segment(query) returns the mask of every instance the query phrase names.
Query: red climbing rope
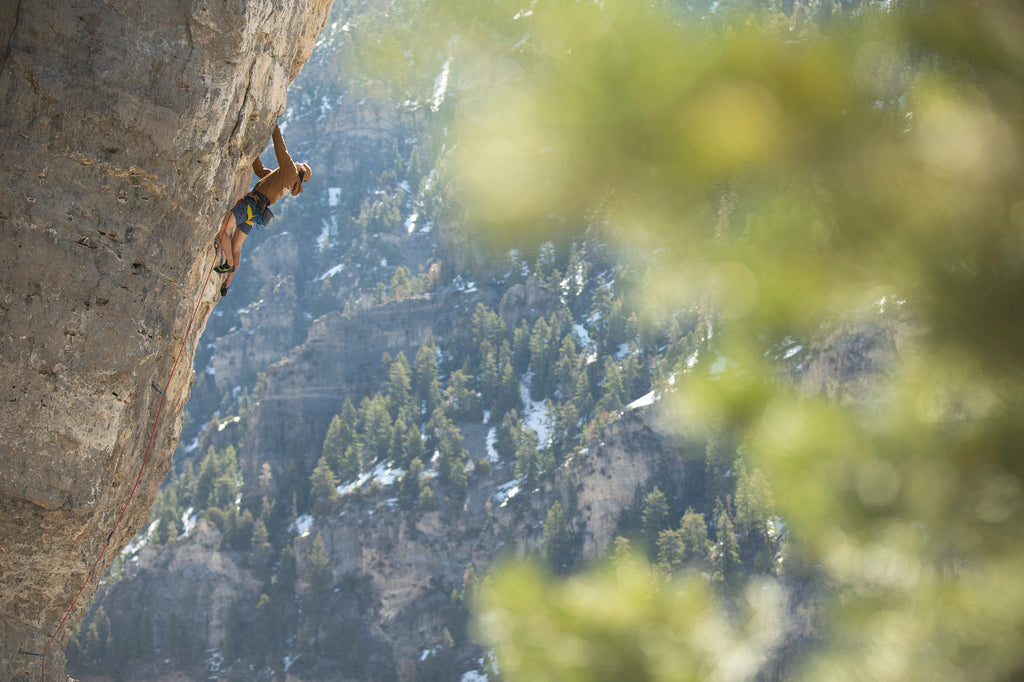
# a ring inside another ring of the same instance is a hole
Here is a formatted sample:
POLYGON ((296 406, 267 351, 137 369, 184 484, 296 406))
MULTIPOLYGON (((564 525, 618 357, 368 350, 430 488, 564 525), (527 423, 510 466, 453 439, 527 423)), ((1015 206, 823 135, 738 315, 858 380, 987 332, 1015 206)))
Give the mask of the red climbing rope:
MULTIPOLYGON (((45 682, 45 664, 46 656, 50 647, 72 612, 79 598, 91 580, 100 562, 111 542, 132 500, 143 475, 154 440, 162 409, 166 400, 166 395, 190 333, 198 310, 203 301, 202 295, 200 296, 183 336, 182 342, 162 391, 154 385, 161 394, 161 398, 147 446, 137 477, 129 495, 99 555, 93 564, 89 573, 48 642, 41 655, 41 680, 45 682)), ((205 291, 217 261, 213 260, 201 290, 205 291)))

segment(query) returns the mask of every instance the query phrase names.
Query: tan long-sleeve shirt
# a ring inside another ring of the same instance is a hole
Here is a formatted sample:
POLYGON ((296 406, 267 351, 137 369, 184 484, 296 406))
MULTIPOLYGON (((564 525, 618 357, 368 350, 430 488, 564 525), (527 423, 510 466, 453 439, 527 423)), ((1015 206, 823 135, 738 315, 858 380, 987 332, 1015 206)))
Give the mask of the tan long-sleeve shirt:
POLYGON ((293 196, 304 191, 299 180, 299 170, 289 154, 279 127, 275 126, 272 137, 278 168, 271 170, 266 169, 258 156, 252 165, 254 173, 260 178, 252 190, 263 194, 271 204, 282 198, 290 191, 293 196))

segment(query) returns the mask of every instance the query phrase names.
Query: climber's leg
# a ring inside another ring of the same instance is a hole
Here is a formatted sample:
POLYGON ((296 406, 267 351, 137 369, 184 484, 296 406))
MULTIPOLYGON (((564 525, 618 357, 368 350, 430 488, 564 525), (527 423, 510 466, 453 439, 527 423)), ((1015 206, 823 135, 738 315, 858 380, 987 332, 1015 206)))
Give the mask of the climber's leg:
POLYGON ((235 264, 231 251, 228 235, 228 230, 237 228, 233 209, 225 217, 216 239, 219 251, 223 254, 227 264, 231 266, 235 264))
POLYGON ((231 240, 232 261, 235 265, 235 270, 228 274, 223 286, 225 289, 230 286, 231 281, 234 275, 240 261, 240 253, 242 245, 247 236, 248 232, 243 229, 235 229, 234 233, 231 240))

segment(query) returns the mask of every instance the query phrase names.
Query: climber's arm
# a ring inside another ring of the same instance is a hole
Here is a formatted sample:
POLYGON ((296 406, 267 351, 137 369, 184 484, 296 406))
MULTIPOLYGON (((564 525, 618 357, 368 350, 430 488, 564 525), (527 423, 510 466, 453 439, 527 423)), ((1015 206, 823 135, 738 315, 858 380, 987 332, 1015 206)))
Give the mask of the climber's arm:
POLYGON ((298 179, 298 172, 284 142, 283 136, 278 125, 274 127, 273 138, 274 149, 280 171, 285 174, 287 180, 286 184, 291 185, 298 179))
POLYGON ((272 171, 266 169, 259 156, 253 161, 252 166, 253 172, 261 179, 267 175, 272 171))

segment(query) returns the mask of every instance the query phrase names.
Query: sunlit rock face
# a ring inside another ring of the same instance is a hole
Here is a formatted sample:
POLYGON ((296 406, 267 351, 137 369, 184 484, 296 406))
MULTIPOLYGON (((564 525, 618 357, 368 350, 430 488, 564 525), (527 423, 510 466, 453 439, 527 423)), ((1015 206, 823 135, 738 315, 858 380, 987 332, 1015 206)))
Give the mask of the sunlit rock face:
POLYGON ((201 331, 217 299, 218 278, 207 279, 213 259, 213 236, 220 218, 249 182, 248 164, 264 147, 285 105, 286 88, 309 56, 332 0, 149 0, 36 0, 0 3, 0 128, 5 132, 0 169, 0 401, 0 680, 40 679, 40 658, 19 652, 46 652, 45 679, 65 680, 63 648, 94 593, 96 578, 146 519, 150 505, 168 469, 192 379, 191 360, 201 331), (58 626, 102 551, 103 558, 59 632, 58 626), (107 548, 103 550, 138 479, 138 488, 107 548))

